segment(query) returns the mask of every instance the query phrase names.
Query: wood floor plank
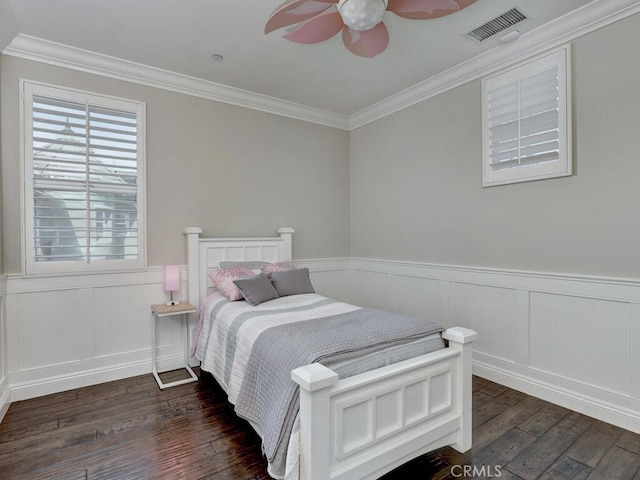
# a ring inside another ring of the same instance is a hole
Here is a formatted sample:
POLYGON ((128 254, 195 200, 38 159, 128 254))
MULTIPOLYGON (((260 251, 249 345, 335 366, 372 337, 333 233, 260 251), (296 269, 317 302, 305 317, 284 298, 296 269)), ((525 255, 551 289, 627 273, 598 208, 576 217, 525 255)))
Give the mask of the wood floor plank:
POLYGON ((555 405, 547 405, 534 414, 524 422, 518 426, 519 429, 532 435, 538 437, 545 433, 556 424, 570 412, 568 409, 555 405))
POLYGON ((586 479, 592 470, 590 467, 573 459, 563 455, 547 470, 543 474, 538 480, 582 480, 586 479))
POLYGON ((472 395, 472 397, 473 405, 477 408, 481 405, 485 403, 490 402, 494 400, 494 397, 480 391, 474 391, 472 395))
POLYGON ((512 390, 502 385, 496 383, 490 382, 483 387, 478 390, 483 393, 493 397, 497 397, 512 390))
POLYGON ((499 438, 477 453, 473 455, 473 464, 480 466, 485 465, 491 467, 508 465, 507 464, 537 440, 537 437, 515 428, 510 430, 504 435, 499 438))
POLYGON ((623 431, 622 435, 619 438, 616 443, 620 447, 637 454, 640 454, 640 435, 635 434, 629 431, 623 431))
POLYGON ((40 421, 34 422, 33 418, 31 419, 26 419, 21 422, 12 422, 10 426, 0 432, 0 444, 14 442, 16 442, 22 439, 34 437, 49 432, 54 431, 58 429, 59 423, 57 419, 54 419, 46 421, 40 421))
POLYGON ((190 476, 197 478, 210 472, 213 465, 219 464, 219 457, 209 443, 200 445, 194 445, 189 448, 182 446, 173 446, 173 448, 163 448, 152 451, 147 451, 144 455, 128 456, 122 456, 88 469, 88 480, 110 480, 138 478, 143 479, 180 477, 182 472, 190 471, 190 476))
MULTIPOLYGON (((491 443, 495 441, 507 432, 524 422, 547 404, 542 400, 532 397, 526 397, 525 399, 510 406, 495 417, 489 422, 484 423, 476 427, 473 432, 473 441, 474 449, 481 450, 491 443)), ((477 414, 475 408, 473 414, 477 414)))
POLYGON ((492 382, 484 378, 477 376, 473 376, 472 381, 472 390, 475 391, 480 389, 489 384, 494 382, 492 382))
POLYGON ((520 392, 517 392, 513 390, 508 390, 493 398, 493 400, 483 403, 474 409, 474 414, 472 418, 473 427, 475 428, 497 416, 510 407, 523 399, 526 396, 520 392))
POLYGON ((500 470, 500 477, 486 478, 482 480, 496 480, 496 478, 499 478, 499 480, 523 480, 522 478, 518 476, 507 470, 500 470))
POLYGON ((567 452, 566 455, 575 460, 592 468, 596 466, 607 453, 622 434, 623 430, 619 428, 600 421, 594 420, 590 427, 567 452))
POLYGON ((594 469, 591 474, 587 477, 587 480, 609 480, 613 479, 620 480, 633 480, 640 470, 640 456, 634 453, 617 446, 614 446, 594 469))
POLYGON ((526 450, 519 455, 506 466, 508 470, 526 480, 535 480, 545 472, 587 429, 591 423, 591 419, 575 412, 571 412, 539 438, 526 450))
POLYGON ((28 480, 87 480, 87 472, 84 468, 77 471, 72 471, 68 468, 63 468, 58 464, 52 466, 49 468, 42 469, 36 472, 29 472, 28 480))
MULTIPOLYGON (((218 384, 209 375, 198 372, 200 381, 160 391, 151 374, 16 403, 12 405, 0 427, 0 480, 116 480, 120 479, 269 480, 259 438, 246 422, 237 417, 218 384)), ((583 416, 478 377, 473 377, 473 411, 478 420, 473 433, 473 449, 462 454, 449 447, 438 449, 408 463, 384 476, 384 480, 452 480, 460 478, 460 466, 487 466, 488 470, 478 471, 474 478, 497 478, 486 476, 500 468, 500 480, 611 479, 640 477, 637 468, 640 449, 640 436, 583 416)), ((183 371, 168 373, 166 379, 179 378, 183 371)))
POLYGON ((52 394, 23 401, 13 402, 10 407, 11 414, 10 418, 3 419, 2 424, 8 423, 25 418, 32 418, 34 410, 52 409, 58 406, 64 408, 72 401, 77 399, 78 390, 73 390, 64 392, 52 394))

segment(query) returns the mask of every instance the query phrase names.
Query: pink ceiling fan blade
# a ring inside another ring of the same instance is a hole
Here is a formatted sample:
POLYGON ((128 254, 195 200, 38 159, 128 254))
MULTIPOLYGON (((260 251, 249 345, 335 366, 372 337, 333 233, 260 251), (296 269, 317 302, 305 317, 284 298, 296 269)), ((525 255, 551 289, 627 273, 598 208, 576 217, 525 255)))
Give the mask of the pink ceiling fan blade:
POLYGON ((392 12, 401 17, 411 19, 431 19, 440 17, 454 13, 468 6, 477 0, 389 0, 387 10, 392 12))
POLYGON ((387 48, 389 41, 388 31, 384 23, 381 22, 371 29, 363 31, 358 31, 346 28, 343 31, 343 41, 347 49, 356 55, 367 58, 372 58, 381 53, 387 48))
POLYGON ((341 17, 339 13, 336 11, 331 13, 321 14, 308 20, 297 29, 289 34, 282 36, 284 38, 297 43, 309 44, 321 42, 330 38, 345 28, 341 17))
MULTIPOLYGON (((369 58, 377 56, 387 48, 389 41, 389 34, 385 24, 376 15, 371 20, 371 13, 367 9, 370 5, 366 3, 360 4, 356 1, 350 4, 349 15, 343 19, 346 11, 339 11, 347 0, 288 0, 273 13, 265 26, 265 34, 277 29, 295 26, 295 30, 288 28, 283 38, 297 43, 308 44, 318 43, 328 39, 342 31, 343 42, 348 50, 358 56, 369 58), (352 22, 352 16, 358 20, 352 22), (370 19, 366 23, 363 19, 370 19), (380 22, 371 29, 376 22, 380 22)), ((374 5, 380 8, 375 13, 384 15, 384 7, 399 16, 409 19, 431 19, 451 14, 469 6, 477 0, 381 0, 374 5)))
POLYGON ((317 15, 330 8, 337 1, 321 0, 294 0, 282 6, 273 13, 265 25, 265 35, 277 29, 297 24, 305 21, 317 15))

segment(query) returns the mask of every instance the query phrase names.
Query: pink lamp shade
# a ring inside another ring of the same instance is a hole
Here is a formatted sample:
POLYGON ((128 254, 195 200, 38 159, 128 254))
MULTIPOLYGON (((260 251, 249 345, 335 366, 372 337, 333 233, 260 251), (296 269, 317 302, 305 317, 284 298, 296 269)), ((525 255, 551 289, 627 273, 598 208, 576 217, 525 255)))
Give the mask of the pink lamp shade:
POLYGON ((178 265, 164 265, 163 278, 164 290, 167 292, 172 292, 180 290, 180 271, 178 265))
POLYGON ((170 292, 171 296, 171 299, 168 305, 176 305, 178 302, 173 301, 173 292, 179 291, 180 287, 180 269, 179 265, 165 265, 163 269, 163 284, 165 292, 170 292))

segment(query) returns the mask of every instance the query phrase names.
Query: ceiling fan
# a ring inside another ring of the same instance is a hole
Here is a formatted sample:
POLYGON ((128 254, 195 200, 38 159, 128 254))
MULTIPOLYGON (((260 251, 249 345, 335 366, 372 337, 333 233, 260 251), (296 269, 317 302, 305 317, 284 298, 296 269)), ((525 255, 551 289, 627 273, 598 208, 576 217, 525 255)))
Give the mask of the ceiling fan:
POLYGON ((265 34, 281 28, 298 26, 282 37, 291 41, 304 44, 318 43, 328 39, 341 32, 343 41, 347 49, 357 56, 372 58, 385 50, 389 41, 388 31, 383 21, 384 14, 387 10, 407 19, 432 19, 451 14, 464 8, 477 0, 289 0, 277 9, 270 17, 265 26, 265 34))

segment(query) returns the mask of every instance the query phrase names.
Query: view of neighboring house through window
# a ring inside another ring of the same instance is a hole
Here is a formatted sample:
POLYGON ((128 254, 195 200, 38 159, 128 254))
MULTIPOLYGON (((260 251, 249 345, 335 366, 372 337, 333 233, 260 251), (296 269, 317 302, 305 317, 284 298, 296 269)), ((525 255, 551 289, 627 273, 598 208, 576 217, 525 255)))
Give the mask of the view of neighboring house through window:
POLYGON ((26 273, 32 273, 139 268, 144 266, 144 104, 125 100, 24 81, 25 155, 25 245, 26 273))

